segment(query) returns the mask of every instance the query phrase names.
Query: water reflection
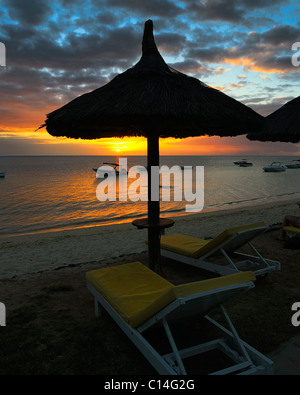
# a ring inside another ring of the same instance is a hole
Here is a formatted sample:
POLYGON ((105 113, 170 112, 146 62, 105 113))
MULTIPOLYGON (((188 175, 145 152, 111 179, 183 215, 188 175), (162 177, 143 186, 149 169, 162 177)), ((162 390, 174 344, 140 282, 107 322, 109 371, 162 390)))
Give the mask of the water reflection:
MULTIPOLYGON (((116 200, 99 202, 96 193, 100 180, 96 178, 93 169, 103 162, 118 162, 120 158, 74 157, 1 157, 0 168, 6 170, 7 177, 0 184, 0 213, 1 217, 0 234, 17 233, 59 228, 86 226, 101 224, 127 222, 147 214, 147 184, 138 183, 138 177, 128 179, 128 186, 116 184, 116 200), (132 199, 125 201, 119 200, 120 196, 128 196, 128 188, 134 195, 142 197, 138 202, 132 199)), ((161 157, 161 166, 166 165, 170 170, 174 165, 183 166, 204 166, 205 196, 205 210, 224 208, 228 205, 233 206, 244 202, 248 204, 276 200, 282 197, 298 197, 300 192, 300 170, 288 170, 284 173, 264 173, 262 169, 266 162, 270 162, 274 158, 247 158, 253 162, 253 167, 243 168, 234 165, 232 157, 161 157)), ((170 184, 161 181, 159 192, 161 201, 160 206, 162 216, 169 217, 186 214, 185 210, 188 199, 181 187, 178 176, 183 174, 181 167, 176 174, 170 178, 170 184)), ((143 167, 146 163, 146 157, 128 157, 128 169, 134 166, 143 167)), ((187 177, 183 180, 185 187, 194 193, 199 189, 195 177, 187 177)), ((292 161, 290 157, 282 160, 284 162, 292 161)))

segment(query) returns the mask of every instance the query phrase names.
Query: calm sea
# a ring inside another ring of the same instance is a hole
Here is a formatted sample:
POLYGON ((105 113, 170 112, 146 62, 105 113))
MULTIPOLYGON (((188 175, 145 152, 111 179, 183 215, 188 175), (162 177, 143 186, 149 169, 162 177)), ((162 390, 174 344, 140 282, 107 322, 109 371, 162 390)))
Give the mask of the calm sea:
MULTIPOLYGON (((21 157, 0 157, 0 172, 6 172, 5 178, 0 178, 0 236, 93 226, 129 222, 137 218, 146 216, 147 210, 147 202, 119 201, 112 201, 100 202, 97 198, 96 193, 97 187, 102 180, 96 179, 96 174, 92 169, 103 165, 103 162, 114 162, 119 161, 120 157, 72 156, 63 156, 21 157)), ((300 170, 293 170, 289 169, 281 173, 263 173, 263 167, 274 161, 281 161, 286 164, 297 158, 291 157, 248 157, 247 160, 253 163, 252 167, 242 168, 232 163, 240 157, 218 156, 161 156, 159 165, 166 165, 170 167, 174 165, 185 166, 204 166, 204 211, 208 211, 233 208, 268 202, 300 197, 300 170)), ((161 202, 161 213, 164 217, 169 216, 174 217, 186 214, 185 208, 186 202, 175 201, 172 197, 177 185, 171 185, 171 201, 161 202)), ((146 157, 138 156, 127 157, 128 167, 146 165, 146 157)), ((194 191, 197 186, 193 184, 194 191)))

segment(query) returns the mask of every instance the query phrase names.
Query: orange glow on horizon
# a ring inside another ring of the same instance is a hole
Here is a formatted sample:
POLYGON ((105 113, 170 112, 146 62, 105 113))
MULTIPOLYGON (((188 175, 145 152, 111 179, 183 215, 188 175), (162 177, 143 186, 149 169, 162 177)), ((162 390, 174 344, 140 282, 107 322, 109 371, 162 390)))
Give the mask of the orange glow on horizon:
MULTIPOLYGON (((2 119, 2 126, 0 123, 1 155, 54 155, 113 156, 117 155, 126 156, 147 156, 147 139, 142 137, 106 138, 93 140, 73 139, 65 137, 54 137, 49 134, 45 128, 36 130, 41 123, 37 122, 31 120, 31 125, 26 121, 22 126, 19 118, 13 126, 13 119, 11 118, 9 123, 2 119)), ((191 155, 197 156, 206 155, 255 155, 264 154, 269 147, 271 153, 278 154, 281 148, 278 145, 274 148, 266 143, 250 142, 245 136, 229 137, 207 136, 191 137, 183 139, 167 138, 161 138, 159 142, 160 155, 178 156, 182 155, 186 156, 191 155)), ((281 153, 299 155, 299 145, 294 144, 292 149, 283 147, 281 153)))
MULTIPOLYGON (((35 131, 29 128, 18 128, 4 127, 0 125, 2 139, 13 140, 17 142, 22 146, 25 141, 37 147, 39 151, 42 147, 47 147, 47 154, 53 155, 56 149, 59 156, 63 151, 67 154, 82 155, 135 155, 147 155, 147 139, 142 137, 120 138, 106 138, 94 140, 72 139, 64 137, 54 137, 48 134, 46 130, 42 129, 35 131)), ((168 138, 161 138, 159 142, 161 156, 162 155, 224 155, 232 153, 236 154, 242 147, 235 147, 231 144, 235 141, 230 138, 222 138, 215 136, 211 137, 207 136, 200 136, 182 139, 168 138)))

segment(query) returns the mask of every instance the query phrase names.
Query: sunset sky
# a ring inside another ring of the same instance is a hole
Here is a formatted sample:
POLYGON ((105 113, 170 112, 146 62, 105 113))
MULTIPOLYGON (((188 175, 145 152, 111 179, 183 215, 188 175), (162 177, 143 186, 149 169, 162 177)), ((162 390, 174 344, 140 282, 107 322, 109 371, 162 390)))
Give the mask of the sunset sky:
MULTIPOLYGON (((292 65, 293 43, 300 42, 300 4, 298 0, 104 0, 0 0, 0 41, 6 46, 6 67, 0 67, 0 155, 146 155, 146 139, 106 139, 95 141, 60 139, 52 137, 44 129, 35 131, 45 120, 46 114, 84 93, 91 91, 109 82, 112 78, 135 64, 140 58, 144 22, 148 19, 153 19, 155 39, 159 50, 166 62, 175 69, 197 78, 249 106, 263 116, 270 114, 288 101, 300 95, 300 68, 292 65)), ((160 155, 300 155, 300 144, 250 142, 244 135, 234 138, 203 137, 180 140, 168 139, 160 141, 160 155)))

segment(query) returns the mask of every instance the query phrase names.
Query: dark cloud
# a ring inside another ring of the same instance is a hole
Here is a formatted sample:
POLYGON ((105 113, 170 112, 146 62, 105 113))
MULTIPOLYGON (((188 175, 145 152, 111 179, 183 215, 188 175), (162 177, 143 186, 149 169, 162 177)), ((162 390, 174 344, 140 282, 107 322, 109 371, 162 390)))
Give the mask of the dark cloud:
POLYGON ((222 63, 224 59, 228 57, 230 53, 230 50, 222 47, 216 46, 211 46, 207 48, 192 49, 188 51, 188 55, 190 58, 194 58, 200 60, 198 61, 203 62, 222 63))
POLYGON ((233 40, 226 40, 227 46, 216 40, 213 45, 208 41, 203 47, 197 47, 194 43, 187 52, 188 57, 196 59, 200 62, 204 62, 221 63, 225 61, 235 63, 238 59, 242 64, 245 59, 244 65, 247 68, 259 71, 259 68, 268 72, 280 72, 285 73, 297 71, 291 62, 292 53, 291 48, 292 44, 300 37, 300 28, 288 25, 282 25, 269 29, 262 33, 255 32, 245 33, 241 33, 233 40))
POLYGON ((116 15, 109 11, 101 11, 103 12, 99 12, 99 13, 96 17, 97 22, 98 22, 102 25, 108 25, 112 26, 116 24, 119 18, 116 15))
POLYGON ((192 18, 204 21, 223 21, 231 23, 238 23, 248 25, 249 23, 248 14, 249 10, 261 9, 271 7, 275 7, 281 4, 286 4, 286 1, 282 0, 268 0, 264 1, 260 0, 238 0, 240 1, 232 0, 206 0, 202 1, 194 0, 182 0, 186 7, 187 11, 191 13, 192 18))
POLYGON ((186 37, 182 34, 174 33, 161 33, 157 35, 155 39, 160 52, 176 55, 180 53, 185 46, 187 45, 187 41, 186 37))
POLYGON ((253 32, 249 35, 248 43, 250 44, 251 42, 258 43, 270 44, 274 46, 284 46, 290 50, 292 43, 300 39, 300 29, 293 26, 287 25, 280 25, 268 30, 263 33, 259 33, 253 32))
POLYGON ((192 74, 199 78, 205 75, 212 73, 212 69, 208 67, 193 59, 185 59, 187 60, 181 62, 171 63, 170 66, 175 69, 186 74, 192 74))
POLYGON ((187 9, 192 12, 198 17, 202 20, 219 20, 231 22, 238 22, 244 19, 242 6, 238 5, 236 1, 232 0, 225 0, 227 1, 219 0, 210 0, 203 2, 187 2, 188 7, 187 9))
POLYGON ((240 0, 240 3, 245 7, 248 9, 257 9, 273 7, 282 4, 286 4, 289 2, 286 0, 240 0))
POLYGON ((8 13, 12 20, 17 21, 22 24, 35 25, 39 25, 43 23, 49 15, 51 11, 50 3, 46 0, 41 1, 39 0, 29 0, 31 1, 23 0, 2 0, 2 4, 7 8, 8 13))
MULTIPOLYGON (((148 15, 148 18, 158 17, 174 17, 180 15, 183 11, 183 9, 177 5, 174 1, 166 0, 163 1, 159 0, 144 1, 130 0, 107 0, 103 2, 106 6, 110 8, 125 9, 134 13, 138 13, 144 15, 148 15)), ((97 0, 95 0, 95 4, 97 4, 97 0)))
POLYGON ((100 69, 104 67, 122 67, 130 65, 130 59, 136 58, 140 52, 137 44, 140 38, 130 27, 123 27, 112 30, 103 28, 101 34, 97 34, 93 33, 80 36, 73 32, 65 34, 62 43, 60 43, 60 36, 47 29, 44 31, 39 31, 33 28, 25 28, 18 25, 8 25, 3 28, 4 41, 7 49, 7 64, 12 66, 19 65, 35 68, 41 68, 45 67, 72 70, 91 67, 100 69))

